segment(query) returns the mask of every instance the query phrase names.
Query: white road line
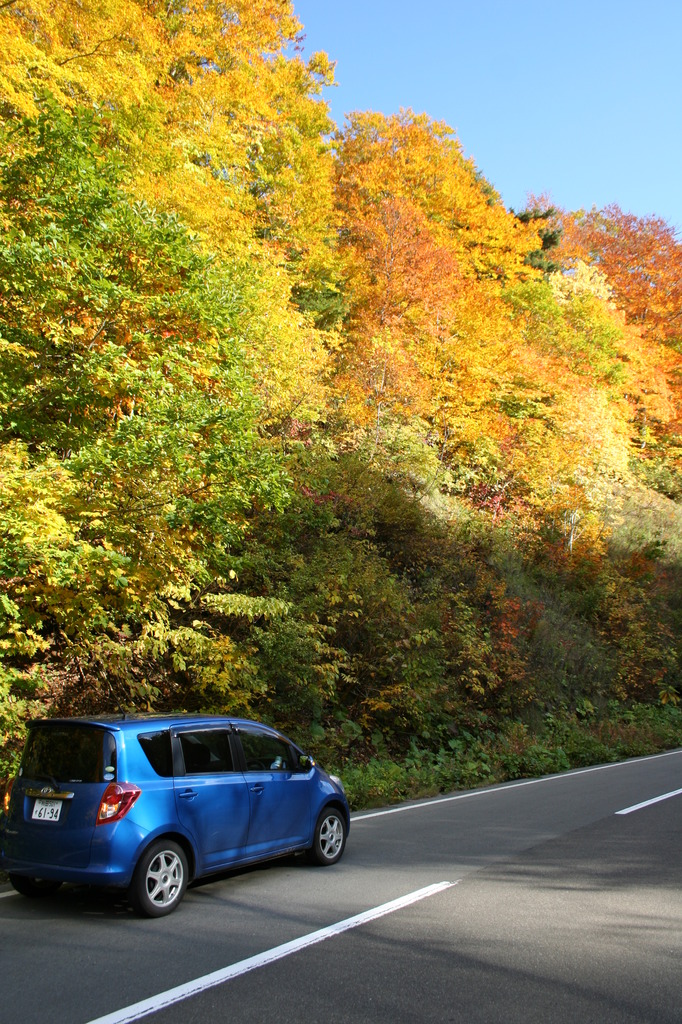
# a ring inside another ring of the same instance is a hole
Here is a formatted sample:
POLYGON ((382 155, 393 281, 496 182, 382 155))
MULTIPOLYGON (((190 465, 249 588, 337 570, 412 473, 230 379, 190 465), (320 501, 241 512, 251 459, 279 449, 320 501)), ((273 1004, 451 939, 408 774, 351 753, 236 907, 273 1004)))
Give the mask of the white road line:
POLYGON ((458 883, 445 881, 431 885, 317 931, 311 933, 149 998, 91 1021, 87 1024, 128 1024, 255 969, 262 967, 339 934, 394 912, 454 886, 458 883))
POLYGON ((637 762, 673 756, 682 754, 682 750, 676 750, 648 756, 560 773, 552 775, 463 792, 444 797, 423 800, 417 803, 403 804, 372 812, 353 815, 351 820, 353 825, 362 821, 381 816, 428 808, 438 804, 446 803, 483 796, 525 786, 536 785, 584 774, 611 769, 619 768, 637 762))
POLYGON ((615 812, 618 815, 626 815, 668 799, 682 794, 682 789, 678 789, 648 800, 615 812))
POLYGON ((18 895, 16 891, 12 890, 10 891, 0 892, 0 899, 11 897, 18 895))

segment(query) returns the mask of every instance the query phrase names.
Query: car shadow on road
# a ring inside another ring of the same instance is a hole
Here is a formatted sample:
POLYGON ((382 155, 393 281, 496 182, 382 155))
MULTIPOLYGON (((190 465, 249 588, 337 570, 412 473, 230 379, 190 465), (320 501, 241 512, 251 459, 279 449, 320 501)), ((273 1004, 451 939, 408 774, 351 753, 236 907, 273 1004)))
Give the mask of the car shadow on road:
MULTIPOLYGON (((11 898, 11 913, 38 919, 58 916, 68 920, 82 917, 108 919, 121 919, 135 916, 129 904, 125 890, 64 883, 55 893, 34 898, 26 898, 10 891, 4 909, 9 912, 8 904, 11 898)), ((194 894, 209 893, 212 885, 238 878, 245 878, 260 873, 271 872, 278 867, 307 867, 306 859, 297 854, 284 857, 228 870, 200 878, 190 883, 187 891, 194 894)))

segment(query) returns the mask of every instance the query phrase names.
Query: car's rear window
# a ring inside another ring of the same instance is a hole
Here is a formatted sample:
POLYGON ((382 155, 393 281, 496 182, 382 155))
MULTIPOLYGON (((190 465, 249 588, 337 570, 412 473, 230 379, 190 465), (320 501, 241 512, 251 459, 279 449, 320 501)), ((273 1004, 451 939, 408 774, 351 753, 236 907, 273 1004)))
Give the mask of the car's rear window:
POLYGON ((31 728, 22 757, 20 775, 30 779, 74 783, 79 782, 92 783, 114 778, 116 744, 112 734, 103 730, 79 724, 31 728))
POLYGON ((173 776, 173 767, 170 731, 167 729, 159 732, 138 735, 138 740, 153 770, 160 776, 168 778, 173 776))

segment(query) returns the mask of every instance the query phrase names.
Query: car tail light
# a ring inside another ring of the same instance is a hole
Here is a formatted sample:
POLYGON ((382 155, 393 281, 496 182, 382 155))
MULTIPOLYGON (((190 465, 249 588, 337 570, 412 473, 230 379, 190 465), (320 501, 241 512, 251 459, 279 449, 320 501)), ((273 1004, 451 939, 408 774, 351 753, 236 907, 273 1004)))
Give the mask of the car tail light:
POLYGON ((98 825, 117 821, 124 817, 131 808, 141 793, 140 788, 131 783, 110 783, 102 796, 97 815, 96 824, 98 825))
POLYGON ((3 808, 5 815, 9 815, 9 807, 12 789, 15 780, 12 778, 8 782, 3 799, 3 808))

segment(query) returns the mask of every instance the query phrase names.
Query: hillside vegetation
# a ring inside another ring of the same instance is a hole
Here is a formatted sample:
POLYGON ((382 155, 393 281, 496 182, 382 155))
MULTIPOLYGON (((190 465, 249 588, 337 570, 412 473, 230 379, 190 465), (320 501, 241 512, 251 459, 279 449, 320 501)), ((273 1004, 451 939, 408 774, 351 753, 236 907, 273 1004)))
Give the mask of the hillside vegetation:
POLYGON ((335 72, 325 53, 303 60, 296 41, 302 29, 288 0, 158 3, 153 0, 10 0, 0 6, 0 661, 0 776, 12 772, 28 717, 132 709, 226 712, 266 719, 343 768, 357 802, 563 767, 680 743, 682 499, 682 248, 671 225, 618 210, 561 211, 541 197, 509 212, 447 126, 408 110, 392 115, 356 112, 335 126, 320 93, 335 72))

